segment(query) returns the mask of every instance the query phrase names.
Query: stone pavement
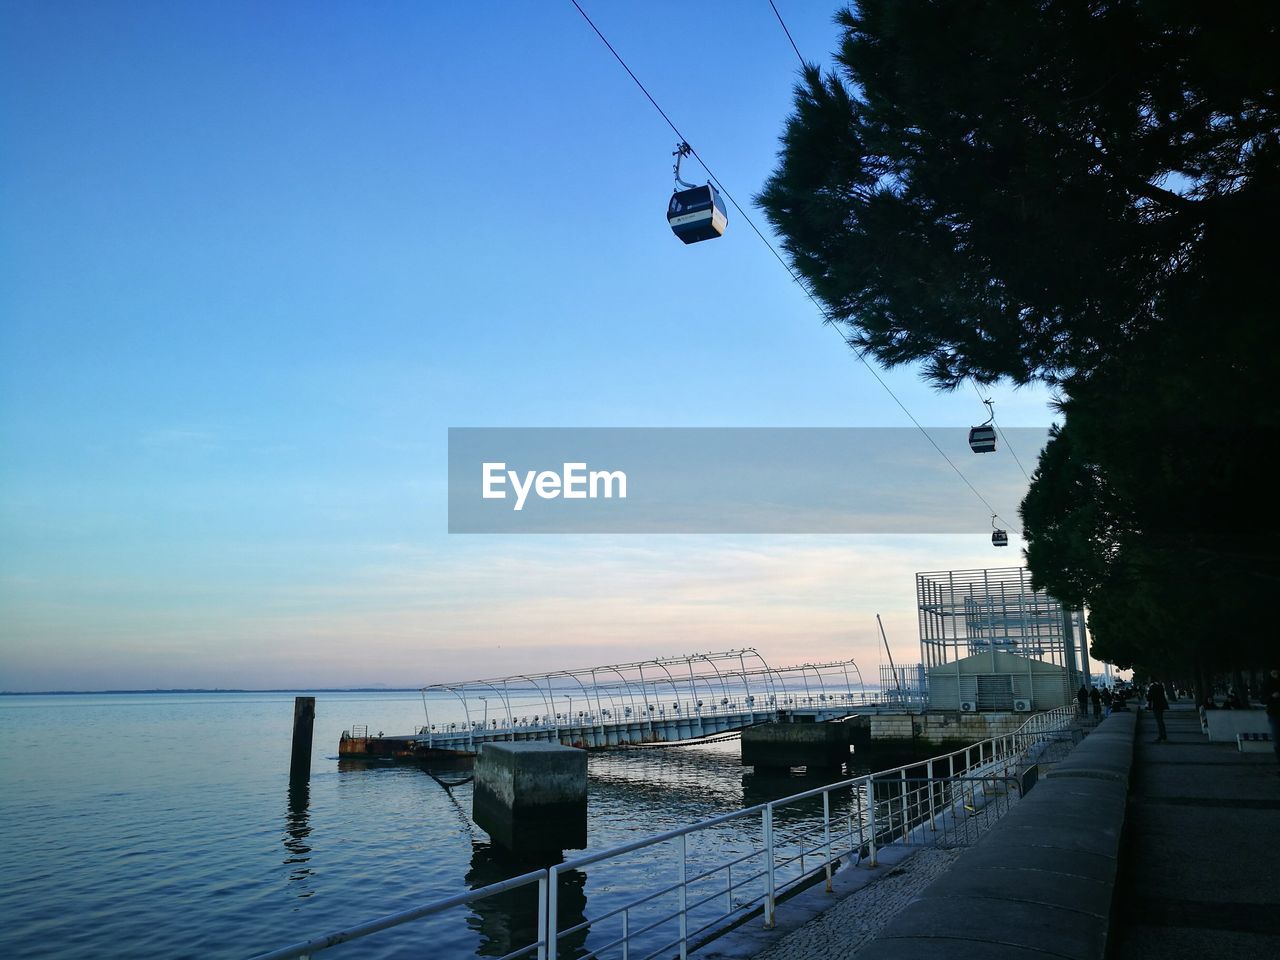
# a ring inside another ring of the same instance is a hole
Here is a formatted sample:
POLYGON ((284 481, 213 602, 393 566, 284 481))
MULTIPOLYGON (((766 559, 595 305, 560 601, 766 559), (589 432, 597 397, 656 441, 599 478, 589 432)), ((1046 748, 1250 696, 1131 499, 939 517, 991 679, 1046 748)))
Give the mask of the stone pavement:
POLYGON ((1170 960, 1181 957, 1280 958, 1280 777, 1274 753, 1239 753, 1233 744, 1209 743, 1191 706, 1176 703, 1166 716, 1169 741, 1156 743, 1154 717, 1141 713, 1113 913, 1108 955, 1116 960, 1170 960))
POLYGON ((754 960, 804 960, 815 958, 852 956, 860 947, 871 941, 896 914, 912 900, 921 887, 948 870, 961 851, 957 849, 918 849, 896 866, 881 869, 881 873, 872 883, 757 954, 754 960))

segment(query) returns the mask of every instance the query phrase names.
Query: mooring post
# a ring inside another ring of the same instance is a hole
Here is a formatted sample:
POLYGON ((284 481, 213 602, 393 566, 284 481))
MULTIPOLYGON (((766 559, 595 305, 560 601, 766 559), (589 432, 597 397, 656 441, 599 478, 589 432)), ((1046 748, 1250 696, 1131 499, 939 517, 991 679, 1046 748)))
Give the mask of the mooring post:
POLYGON ((587 844, 587 755, 585 750, 556 744, 502 741, 483 744, 475 764, 473 796, 473 818, 478 826, 489 834, 493 844, 507 851, 522 854, 585 848, 587 844))
POLYGON ((309 780, 315 712, 315 697, 299 696, 295 698, 290 780, 309 780))

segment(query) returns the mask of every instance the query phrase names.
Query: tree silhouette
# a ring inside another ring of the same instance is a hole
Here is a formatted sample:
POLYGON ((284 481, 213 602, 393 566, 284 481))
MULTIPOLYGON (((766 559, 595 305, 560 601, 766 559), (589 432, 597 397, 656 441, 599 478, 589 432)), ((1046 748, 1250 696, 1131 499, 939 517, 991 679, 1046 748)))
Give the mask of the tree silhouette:
POLYGON ((940 3, 923 0, 868 0, 836 14, 843 35, 833 72, 805 68, 777 167, 758 198, 798 270, 852 344, 886 365, 920 363, 925 377, 942 389, 965 380, 1051 383, 1062 393, 1065 422, 1040 461, 1023 513, 1032 575, 1067 601, 1090 606, 1097 650, 1115 660, 1186 665, 1218 656, 1264 657, 1255 641, 1208 642, 1203 634, 1253 629, 1258 619, 1241 613, 1276 576, 1275 512, 1258 471, 1258 456, 1274 439, 1278 416, 1272 380, 1280 190, 1280 5, 1143 2, 940 3))

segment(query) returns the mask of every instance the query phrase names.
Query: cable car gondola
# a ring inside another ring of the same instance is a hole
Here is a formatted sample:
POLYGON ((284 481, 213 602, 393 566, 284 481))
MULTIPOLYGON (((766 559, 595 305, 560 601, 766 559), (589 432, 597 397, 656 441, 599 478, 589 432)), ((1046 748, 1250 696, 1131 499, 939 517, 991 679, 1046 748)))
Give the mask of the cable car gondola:
POLYGON ((995 522, 998 518, 997 515, 993 515, 992 520, 993 531, 991 537, 992 545, 996 547, 1006 547, 1008 544, 1008 535, 1006 531, 995 526, 995 522))
POLYGON ((691 154, 691 147, 686 143, 680 143, 673 154, 676 158, 674 169, 677 186, 686 188, 675 190, 669 202, 667 219, 675 235, 686 244, 717 238, 723 235, 727 225, 727 212, 718 192, 709 182, 701 187, 683 181, 680 176, 680 163, 682 158, 691 154))
POLYGON ((996 429, 994 425, 994 412, 991 400, 983 400, 991 415, 984 424, 972 427, 969 433, 969 445, 974 453, 985 453, 996 452, 996 429))

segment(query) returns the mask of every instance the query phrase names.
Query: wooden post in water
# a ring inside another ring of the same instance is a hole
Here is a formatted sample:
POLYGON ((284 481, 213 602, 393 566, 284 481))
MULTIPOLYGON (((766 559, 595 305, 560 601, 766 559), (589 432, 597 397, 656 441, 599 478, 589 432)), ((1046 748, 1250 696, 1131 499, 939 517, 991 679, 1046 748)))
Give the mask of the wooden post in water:
POLYGON ((297 696, 295 702, 290 777, 292 781, 309 781, 315 711, 315 697, 297 696))

